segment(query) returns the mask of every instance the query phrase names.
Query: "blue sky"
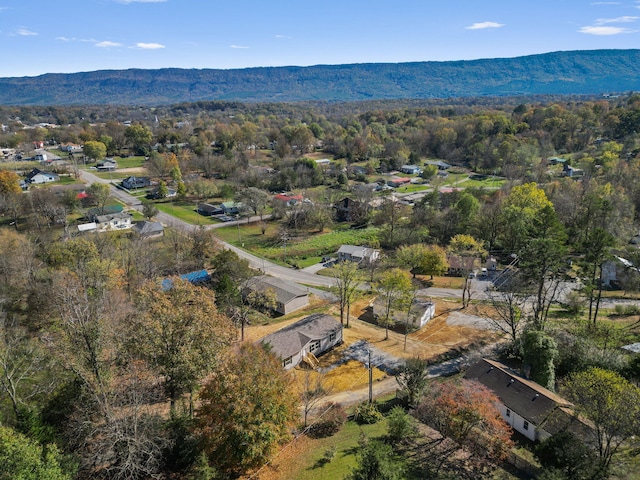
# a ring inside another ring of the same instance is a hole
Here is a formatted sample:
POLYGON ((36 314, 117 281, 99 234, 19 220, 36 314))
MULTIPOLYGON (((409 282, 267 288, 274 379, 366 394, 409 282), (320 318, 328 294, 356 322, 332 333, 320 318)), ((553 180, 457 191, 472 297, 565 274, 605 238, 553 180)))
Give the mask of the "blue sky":
POLYGON ((47 73, 65 73, 106 69, 177 67, 182 68, 239 68, 243 67, 356 63, 461 60, 517 56, 555 51, 615 48, 640 48, 640 1, 522 0, 325 0, 321 2, 289 0, 0 0, 0 77, 32 76, 47 73))

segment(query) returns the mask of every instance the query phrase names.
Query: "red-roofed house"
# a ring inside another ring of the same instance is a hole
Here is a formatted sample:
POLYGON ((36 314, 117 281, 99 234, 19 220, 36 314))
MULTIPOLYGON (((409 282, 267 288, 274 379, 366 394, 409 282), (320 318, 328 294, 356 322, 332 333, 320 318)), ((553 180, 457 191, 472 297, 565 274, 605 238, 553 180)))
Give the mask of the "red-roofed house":
POLYGON ((278 194, 273 197, 274 202, 281 202, 287 206, 291 206, 296 204, 302 202, 304 199, 303 195, 283 194, 278 194))

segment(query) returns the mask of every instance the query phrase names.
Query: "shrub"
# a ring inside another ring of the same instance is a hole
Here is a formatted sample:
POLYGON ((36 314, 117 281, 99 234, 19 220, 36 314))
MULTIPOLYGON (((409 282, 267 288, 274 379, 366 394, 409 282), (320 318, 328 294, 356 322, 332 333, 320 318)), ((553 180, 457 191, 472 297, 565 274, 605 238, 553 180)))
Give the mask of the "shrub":
POLYGON ((339 431, 347 420, 347 415, 344 409, 340 404, 334 403, 326 403, 321 410, 326 412, 320 419, 309 427, 308 431, 308 435, 314 438, 320 438, 332 436, 339 431))
POLYGON ((355 413, 355 419, 358 424, 375 424, 383 418, 375 403, 364 402, 356 406, 355 413))
POLYGON ((400 406, 397 406, 393 408, 388 416, 388 423, 387 434, 390 439, 397 442, 410 439, 414 437, 417 431, 414 419, 400 406))

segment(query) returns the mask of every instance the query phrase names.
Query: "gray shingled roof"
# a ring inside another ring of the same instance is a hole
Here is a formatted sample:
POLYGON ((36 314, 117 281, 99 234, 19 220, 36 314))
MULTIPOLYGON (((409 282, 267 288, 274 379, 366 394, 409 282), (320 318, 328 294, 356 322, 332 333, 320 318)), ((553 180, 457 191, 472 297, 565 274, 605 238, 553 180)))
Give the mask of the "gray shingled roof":
POLYGON ((281 329, 261 339, 261 343, 271 345, 272 352, 281 358, 285 359, 300 352, 304 346, 311 341, 323 339, 330 335, 331 333, 339 331, 342 327, 339 321, 327 314, 313 314, 299 321, 281 329))
POLYGON ((245 284, 245 288, 255 291, 262 292, 267 290, 271 290, 275 293, 277 301, 284 305, 298 297, 308 295, 308 291, 291 282, 267 275, 263 275, 252 278, 245 284))
POLYGON ((466 371, 465 378, 479 381, 494 392, 505 406, 534 424, 539 425, 558 407, 574 407, 571 403, 545 388, 510 371, 504 364, 488 359, 482 359, 466 371))
POLYGON ((142 235, 151 235, 161 233, 165 230, 162 223, 158 222, 142 221, 144 222, 139 222, 134 225, 133 230, 142 235))

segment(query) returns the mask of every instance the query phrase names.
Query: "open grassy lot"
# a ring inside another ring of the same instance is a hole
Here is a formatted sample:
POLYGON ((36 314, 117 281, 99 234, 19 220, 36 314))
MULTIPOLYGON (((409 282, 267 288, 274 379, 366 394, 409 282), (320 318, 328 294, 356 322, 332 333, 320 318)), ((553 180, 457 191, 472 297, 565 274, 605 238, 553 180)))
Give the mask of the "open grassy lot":
POLYGON ((139 168, 144 166, 145 158, 142 156, 134 156, 130 157, 113 157, 117 164, 119 169, 139 168))
POLYGON ((35 168, 40 168, 41 166, 39 162, 33 161, 4 161, 0 163, 0 169, 5 170, 9 170, 21 174, 18 172, 28 172, 35 168))
POLYGON ((502 187, 506 181, 505 179, 499 178, 492 176, 487 176, 472 174, 467 179, 460 182, 457 186, 465 188, 469 187, 497 189, 502 187))
MULTIPOLYGON (((375 239, 378 229, 374 227, 363 229, 351 229, 346 226, 340 226, 332 230, 328 229, 321 233, 300 233, 297 237, 291 233, 286 245, 286 261, 291 264, 295 264, 301 267, 319 262, 322 256, 335 253, 342 244, 359 245, 366 245, 375 239)), ((216 229, 215 234, 223 240, 237 246, 243 245, 245 249, 259 256, 278 261, 282 261, 285 255, 284 244, 277 225, 269 223, 263 236, 260 225, 256 224, 241 224, 239 230, 236 226, 232 226, 216 229)))
POLYGON ((216 223, 209 218, 202 216, 196 212, 197 205, 192 202, 177 200, 172 201, 158 202, 155 205, 160 211, 176 217, 188 223, 195 225, 206 225, 216 223))

